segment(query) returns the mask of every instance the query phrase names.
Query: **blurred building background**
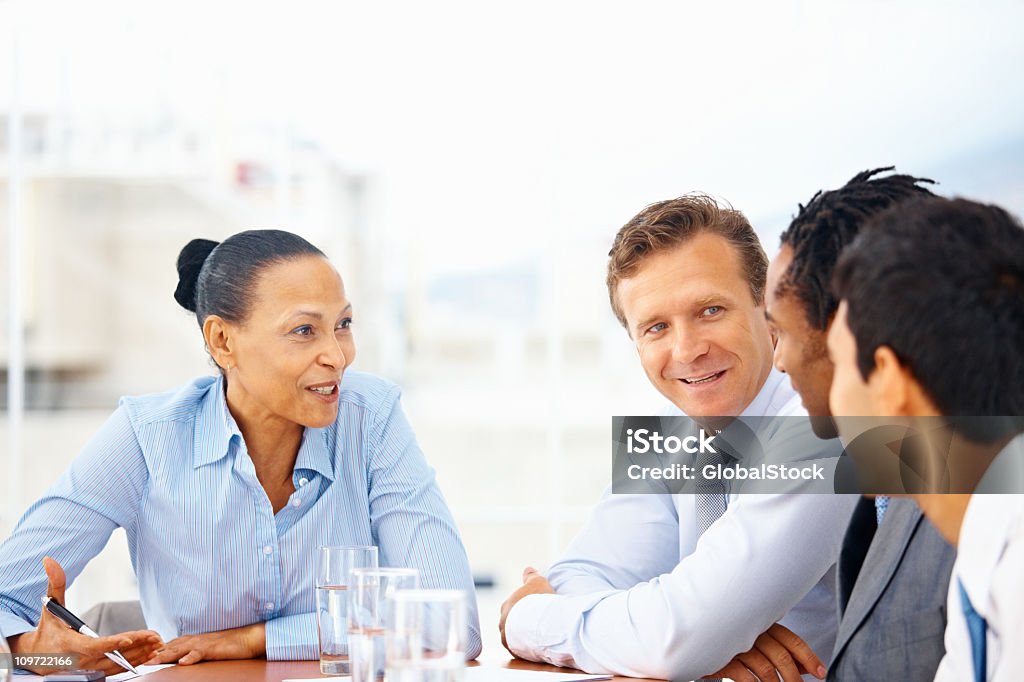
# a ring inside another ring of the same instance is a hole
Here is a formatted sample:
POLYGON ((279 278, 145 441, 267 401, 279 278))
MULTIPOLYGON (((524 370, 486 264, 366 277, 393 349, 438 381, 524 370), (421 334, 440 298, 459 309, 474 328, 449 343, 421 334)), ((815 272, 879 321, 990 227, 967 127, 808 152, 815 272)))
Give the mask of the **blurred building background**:
MULTIPOLYGON (((747 213, 771 251, 794 210, 818 189, 836 187, 861 169, 886 165, 941 181, 938 191, 998 202, 1019 215, 1024 209, 1024 83, 1017 73, 1024 49, 1017 36, 1024 12, 1020 2, 781 3, 663 3, 613 7, 577 2, 549 4, 339 5, 327 2, 258 9, 242 3, 0 2, 0 307, 5 325, 0 345, 4 413, 0 425, 0 538, 114 409, 118 396, 162 390, 211 371, 195 321, 173 301, 176 253, 192 237, 220 239, 248 227, 282 227, 302 234, 326 251, 342 273, 356 309, 357 366, 402 384, 405 407, 461 527, 482 591, 484 631, 495 631, 497 603, 515 587, 524 564, 544 566, 558 556, 608 481, 610 415, 660 411, 661 399, 647 385, 631 345, 609 311, 603 282, 606 253, 616 229, 645 204, 692 190, 711 191, 747 213), (5 388, 24 376, 23 407, 5 388)), ((117 536, 68 594, 73 606, 133 596, 135 589, 122 534, 117 536)))

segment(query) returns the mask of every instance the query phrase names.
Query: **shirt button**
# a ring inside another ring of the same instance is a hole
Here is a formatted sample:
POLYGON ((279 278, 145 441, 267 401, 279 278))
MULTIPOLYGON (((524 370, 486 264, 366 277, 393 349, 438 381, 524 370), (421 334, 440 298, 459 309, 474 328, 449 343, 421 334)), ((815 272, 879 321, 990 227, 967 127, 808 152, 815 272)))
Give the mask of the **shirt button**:
POLYGON ((292 502, 293 507, 297 507, 301 506, 301 499, 299 498, 295 498, 292 502))
POLYGON ((300 487, 304 486, 308 483, 308 479, 304 477, 303 477, 299 479, 298 483, 300 487))
POLYGON ((264 605, 266 610, 273 610, 274 606, 274 602, 268 602, 264 605))
POLYGON ((272 546, 268 545, 263 548, 263 552, 265 555, 269 555, 273 553, 273 549, 272 546))

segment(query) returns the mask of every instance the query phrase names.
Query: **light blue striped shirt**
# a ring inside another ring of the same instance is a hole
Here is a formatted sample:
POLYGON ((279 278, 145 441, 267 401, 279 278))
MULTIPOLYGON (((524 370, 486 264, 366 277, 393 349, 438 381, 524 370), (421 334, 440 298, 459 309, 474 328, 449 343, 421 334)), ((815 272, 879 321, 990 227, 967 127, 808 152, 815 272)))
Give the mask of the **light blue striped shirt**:
POLYGON ((467 556, 452 517, 401 408, 398 387, 372 375, 348 371, 342 380, 338 419, 331 427, 305 430, 293 473, 295 492, 277 515, 261 486, 239 430, 226 405, 222 378, 203 377, 175 391, 122 399, 119 408, 42 498, 30 506, 12 533, 0 546, 0 632, 9 637, 35 628, 46 583, 41 561, 46 554, 59 561, 72 581, 107 542, 115 527, 125 528, 146 622, 165 639, 266 622, 267 659, 285 660, 318 658, 314 579, 319 545, 378 544, 381 565, 418 568, 422 586, 465 589, 469 606, 468 657, 476 657, 481 647, 476 601, 467 556))

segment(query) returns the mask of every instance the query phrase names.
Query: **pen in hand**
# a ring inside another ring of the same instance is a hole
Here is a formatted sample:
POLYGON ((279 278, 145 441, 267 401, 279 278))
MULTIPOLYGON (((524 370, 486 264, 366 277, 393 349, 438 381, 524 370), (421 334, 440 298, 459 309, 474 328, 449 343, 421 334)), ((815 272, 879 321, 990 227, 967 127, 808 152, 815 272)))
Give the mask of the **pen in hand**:
MULTIPOLYGON (((42 601, 45 609, 57 618, 77 632, 93 638, 99 638, 98 634, 79 618, 58 602, 51 597, 43 597, 42 601)), ((123 668, 137 675, 139 671, 133 666, 128 661, 118 650, 103 654, 109 659, 123 668)))

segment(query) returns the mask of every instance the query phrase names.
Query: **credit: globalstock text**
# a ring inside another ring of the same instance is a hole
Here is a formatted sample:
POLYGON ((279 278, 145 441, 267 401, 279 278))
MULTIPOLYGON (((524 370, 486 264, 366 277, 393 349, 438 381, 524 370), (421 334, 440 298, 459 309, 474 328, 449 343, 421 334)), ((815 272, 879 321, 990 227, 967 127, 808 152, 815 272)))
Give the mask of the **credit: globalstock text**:
POLYGON ((675 464, 663 467, 651 467, 634 464, 628 467, 626 473, 631 480, 820 480, 825 481, 825 469, 816 464, 800 467, 783 464, 763 464, 752 467, 745 467, 740 465, 728 466, 718 464, 703 466, 698 477, 696 466, 684 464, 675 464))

